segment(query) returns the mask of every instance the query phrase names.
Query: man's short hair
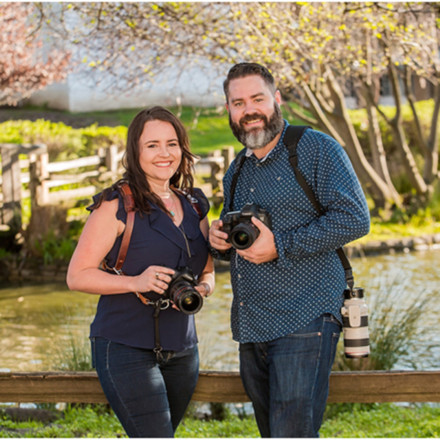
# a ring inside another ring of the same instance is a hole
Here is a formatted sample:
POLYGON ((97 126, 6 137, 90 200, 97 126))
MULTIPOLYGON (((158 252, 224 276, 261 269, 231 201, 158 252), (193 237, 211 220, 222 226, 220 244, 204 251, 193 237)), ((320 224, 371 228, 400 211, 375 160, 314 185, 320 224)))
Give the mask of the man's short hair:
POLYGON ((257 75, 261 77, 265 82, 271 91, 275 93, 276 89, 275 82, 274 78, 267 68, 257 63, 253 63, 243 62, 234 65, 229 71, 226 79, 223 84, 224 92, 226 97, 226 101, 228 101, 229 84, 231 80, 244 77, 253 75, 257 75))

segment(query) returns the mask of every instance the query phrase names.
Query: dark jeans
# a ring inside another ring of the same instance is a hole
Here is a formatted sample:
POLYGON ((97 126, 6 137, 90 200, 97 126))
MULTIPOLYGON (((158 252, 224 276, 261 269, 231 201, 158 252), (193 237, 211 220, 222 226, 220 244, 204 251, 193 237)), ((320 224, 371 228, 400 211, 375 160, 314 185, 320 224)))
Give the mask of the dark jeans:
POLYGON ((129 437, 173 437, 175 431, 185 412, 195 388, 198 377, 199 362, 197 345, 181 352, 164 352, 164 360, 158 363, 155 353, 151 350, 136 348, 113 342, 103 338, 92 338, 92 355, 102 388, 111 406, 129 437))
POLYGON ((258 426, 262 437, 318 437, 328 395, 329 378, 341 329, 339 323, 332 315, 326 314, 294 333, 270 342, 240 344, 240 371, 245 389, 252 401, 258 426))

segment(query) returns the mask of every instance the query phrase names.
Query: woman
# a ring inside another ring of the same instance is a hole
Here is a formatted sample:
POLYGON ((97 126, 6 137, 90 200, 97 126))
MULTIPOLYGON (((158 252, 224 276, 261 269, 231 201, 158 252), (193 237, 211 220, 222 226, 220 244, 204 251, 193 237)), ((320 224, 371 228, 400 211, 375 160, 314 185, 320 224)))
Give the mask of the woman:
POLYGON ((181 121, 161 106, 141 111, 134 119, 128 130, 126 150, 123 163, 126 171, 122 180, 128 183, 133 194, 135 209, 134 225, 126 256, 121 271, 114 270, 124 231, 128 223, 123 197, 118 189, 121 181, 94 197, 94 204, 68 268, 67 283, 70 289, 101 295, 94 320, 91 326, 92 359, 107 399, 130 437, 172 437, 184 413, 194 391, 198 376, 198 354, 194 315, 183 312, 174 304, 167 308, 170 282, 184 267, 194 274, 194 286, 189 281, 187 287, 199 297, 207 296, 214 290, 214 269, 207 245, 209 203, 201 191, 193 187, 192 169, 194 156, 189 150, 188 137, 181 121), (199 214, 193 207, 198 204, 199 214))

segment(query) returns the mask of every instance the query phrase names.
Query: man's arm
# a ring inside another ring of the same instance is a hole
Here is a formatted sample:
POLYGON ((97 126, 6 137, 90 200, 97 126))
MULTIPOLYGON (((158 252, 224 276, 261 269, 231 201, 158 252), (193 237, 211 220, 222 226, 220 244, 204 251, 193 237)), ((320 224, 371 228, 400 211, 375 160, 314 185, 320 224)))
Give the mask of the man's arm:
MULTIPOLYGON (((322 133, 314 132, 320 147, 317 151, 316 162, 313 166, 313 173, 311 178, 309 173, 308 178, 316 180, 315 194, 326 211, 324 215, 312 217, 308 223, 286 232, 274 231, 274 238, 280 264, 292 265, 296 259, 334 250, 369 233, 370 221, 368 206, 362 189, 347 154, 335 140, 322 133)), ((301 150, 298 154, 301 168, 301 150)))

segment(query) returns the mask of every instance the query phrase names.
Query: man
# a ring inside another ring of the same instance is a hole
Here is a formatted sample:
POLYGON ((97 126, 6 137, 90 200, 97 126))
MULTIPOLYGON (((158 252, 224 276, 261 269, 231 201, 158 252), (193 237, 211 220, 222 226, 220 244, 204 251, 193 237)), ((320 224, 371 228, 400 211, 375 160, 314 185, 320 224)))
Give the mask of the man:
POLYGON ((246 147, 233 162, 224 177, 224 206, 220 219, 229 211, 240 211, 246 203, 253 203, 270 212, 271 228, 254 216, 252 222, 260 232, 255 242, 248 249, 235 249, 226 240, 229 234, 222 230, 223 220, 213 221, 209 236, 213 256, 231 260, 231 277, 234 296, 231 314, 232 337, 240 343, 240 371, 245 389, 252 401, 259 430, 263 437, 318 437, 327 399, 329 378, 341 329, 341 309, 346 282, 343 268, 335 250, 347 243, 369 232, 369 213, 364 195, 347 155, 335 140, 323 133, 307 129, 299 142, 297 150, 300 169, 326 211, 325 215, 319 216, 296 179, 288 158, 288 150, 282 142, 288 122, 283 120, 280 108, 281 96, 269 71, 263 66, 253 63, 240 63, 231 68, 224 83, 224 88, 231 129, 239 141, 246 147), (231 182, 242 154, 246 155, 231 195, 231 182))

